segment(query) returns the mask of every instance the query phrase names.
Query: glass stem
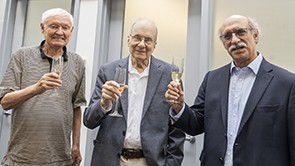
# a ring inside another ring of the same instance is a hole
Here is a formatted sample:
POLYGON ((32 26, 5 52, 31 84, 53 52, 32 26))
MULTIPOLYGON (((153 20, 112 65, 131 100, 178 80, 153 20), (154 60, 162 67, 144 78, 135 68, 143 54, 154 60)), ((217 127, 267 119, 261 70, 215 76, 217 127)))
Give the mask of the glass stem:
POLYGON ((114 113, 117 113, 118 111, 118 100, 120 99, 116 99, 115 104, 115 109, 114 113))

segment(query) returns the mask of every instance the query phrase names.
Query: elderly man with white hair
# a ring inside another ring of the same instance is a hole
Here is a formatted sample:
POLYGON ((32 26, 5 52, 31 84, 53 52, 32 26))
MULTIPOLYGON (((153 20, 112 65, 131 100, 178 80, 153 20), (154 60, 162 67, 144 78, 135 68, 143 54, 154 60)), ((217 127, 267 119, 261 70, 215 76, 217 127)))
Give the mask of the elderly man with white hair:
POLYGON ((4 110, 12 109, 12 119, 11 134, 7 152, 2 161, 2 165, 13 166, 56 166, 79 165, 81 160, 80 147, 81 109, 79 107, 86 104, 84 93, 85 91, 85 68, 83 60, 78 54, 67 51, 66 46, 68 43, 73 30, 73 19, 71 14, 64 10, 59 8, 55 8, 46 11, 43 13, 40 26, 44 39, 39 46, 21 48, 12 55, 10 62, 0 86, 0 98, 1 104, 4 110), (54 70, 53 62, 57 59, 61 59, 61 64, 58 72, 54 70))

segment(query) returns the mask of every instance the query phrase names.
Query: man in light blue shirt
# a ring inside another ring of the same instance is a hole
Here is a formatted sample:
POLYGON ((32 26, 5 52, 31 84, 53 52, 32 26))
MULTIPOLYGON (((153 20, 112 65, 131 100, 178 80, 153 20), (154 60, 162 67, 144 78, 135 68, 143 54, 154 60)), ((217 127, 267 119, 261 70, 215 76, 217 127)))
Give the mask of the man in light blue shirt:
POLYGON ((175 100, 177 102, 170 102, 171 107, 170 114, 173 125, 180 128, 190 135, 195 135, 204 133, 204 147, 200 158, 202 166, 295 166, 295 75, 266 61, 256 48, 259 38, 260 31, 257 23, 251 18, 239 15, 233 15, 225 20, 219 30, 221 40, 225 48, 234 61, 218 69, 208 72, 205 77, 195 100, 194 105, 190 107, 184 103, 184 94, 178 83, 171 82, 165 95, 167 101, 171 101, 175 100))

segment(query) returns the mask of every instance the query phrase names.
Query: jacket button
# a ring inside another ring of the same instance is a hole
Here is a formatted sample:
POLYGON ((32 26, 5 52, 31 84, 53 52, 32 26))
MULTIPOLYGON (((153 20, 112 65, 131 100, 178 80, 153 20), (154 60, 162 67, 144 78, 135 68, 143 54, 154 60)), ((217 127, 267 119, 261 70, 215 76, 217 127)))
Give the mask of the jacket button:
POLYGON ((126 135, 126 131, 122 131, 122 135, 125 136, 126 135))
POLYGON ((236 146, 237 146, 241 145, 238 143, 233 144, 236 146))
POLYGON ((219 159, 222 163, 224 160, 221 156, 219 159))

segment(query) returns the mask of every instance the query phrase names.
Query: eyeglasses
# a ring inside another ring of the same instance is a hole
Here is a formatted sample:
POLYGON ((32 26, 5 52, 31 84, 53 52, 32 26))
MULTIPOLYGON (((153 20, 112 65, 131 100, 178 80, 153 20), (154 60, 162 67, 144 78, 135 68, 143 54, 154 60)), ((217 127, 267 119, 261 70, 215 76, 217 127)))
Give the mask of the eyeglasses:
POLYGON ((66 32, 71 30, 71 27, 67 25, 52 24, 48 25, 48 29, 49 28, 53 30, 59 30, 61 27, 62 31, 66 32))
POLYGON ((145 37, 140 35, 133 35, 135 36, 130 35, 130 36, 134 42, 139 43, 143 40, 144 40, 144 43, 148 45, 155 43, 154 42, 154 40, 153 39, 149 37, 145 37))
POLYGON ((241 28, 237 29, 231 32, 227 32, 224 34, 220 36, 221 41, 223 42, 230 41, 232 39, 233 35, 233 32, 238 38, 245 37, 248 33, 248 28, 241 28))

